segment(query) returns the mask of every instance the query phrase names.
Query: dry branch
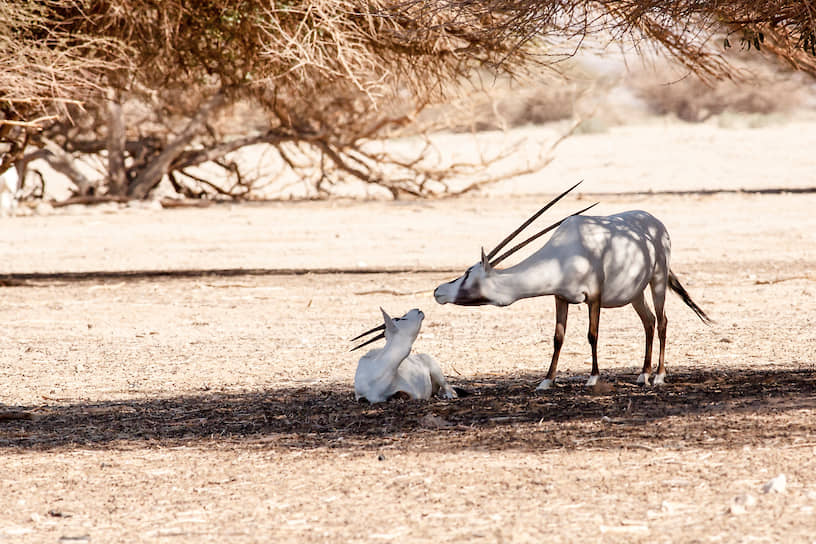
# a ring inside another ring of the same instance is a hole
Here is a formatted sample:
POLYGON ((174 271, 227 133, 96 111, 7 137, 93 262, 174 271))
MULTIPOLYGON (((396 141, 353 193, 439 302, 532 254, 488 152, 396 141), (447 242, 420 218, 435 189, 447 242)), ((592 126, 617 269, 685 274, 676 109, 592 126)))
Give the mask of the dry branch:
MULTIPOLYGON (((307 0, 279 3, 262 0, 207 0, 191 3, 184 0, 108 0, 90 3, 73 0, 0 3, 0 145, 0 170, 19 157, 46 115, 63 115, 48 138, 58 141, 66 154, 107 153, 109 176, 99 184, 107 194, 143 198, 166 176, 186 194, 244 195, 253 183, 235 168, 229 169, 238 181, 228 189, 204 179, 187 188, 175 174, 191 166, 219 160, 237 148, 266 138, 290 169, 312 169, 310 181, 319 193, 330 191, 343 175, 386 188, 394 196, 440 194, 453 174, 422 166, 424 154, 403 158, 365 152, 367 142, 379 140, 415 120, 417 112, 452 89, 479 68, 514 74, 534 64, 555 64, 574 54, 588 35, 658 44, 696 73, 711 78, 731 75, 722 49, 731 38, 750 48, 766 47, 806 70, 816 64, 801 52, 816 54, 814 2, 775 1, 700 2, 693 0, 490 0, 482 3, 463 0, 307 0), (256 105, 266 127, 232 131, 217 127, 212 112, 240 100, 256 105), (141 120, 116 110, 118 102, 125 108, 129 101, 149 110, 141 120), (306 150, 297 154, 290 142, 304 143, 306 150), (711 38, 725 32, 725 44, 711 38), (216 95, 219 104, 207 102, 216 95)), ((78 194, 86 194, 92 183, 78 182, 78 194)), ((482 178, 470 190, 491 182, 482 178)))
POLYGON ((171 164, 184 150, 197 134, 210 115, 224 104, 226 100, 224 93, 219 91, 205 102, 178 136, 168 144, 150 165, 139 174, 130 187, 130 194, 136 198, 143 198, 159 183, 161 179, 168 171, 171 164))

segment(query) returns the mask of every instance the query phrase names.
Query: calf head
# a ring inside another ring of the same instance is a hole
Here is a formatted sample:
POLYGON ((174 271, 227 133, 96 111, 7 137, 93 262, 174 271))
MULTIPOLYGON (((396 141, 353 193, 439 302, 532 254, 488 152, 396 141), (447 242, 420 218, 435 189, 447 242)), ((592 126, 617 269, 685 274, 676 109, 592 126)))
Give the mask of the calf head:
POLYGON ((382 331, 378 335, 355 347, 350 351, 354 351, 381 339, 385 338, 387 343, 397 339, 413 343, 417 338, 424 317, 424 313, 418 309, 412 309, 402 316, 397 318, 390 317, 384 309, 380 308, 383 318, 383 324, 375 327, 353 338, 352 342, 375 332, 382 331))

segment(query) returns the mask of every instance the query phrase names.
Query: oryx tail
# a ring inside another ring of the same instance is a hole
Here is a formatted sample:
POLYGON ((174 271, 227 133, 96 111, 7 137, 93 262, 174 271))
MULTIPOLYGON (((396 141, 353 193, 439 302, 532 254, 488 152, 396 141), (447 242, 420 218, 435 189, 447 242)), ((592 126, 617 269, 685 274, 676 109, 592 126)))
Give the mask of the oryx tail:
POLYGON ((707 315, 691 298, 689 294, 682 285, 676 275, 670 269, 669 273, 668 284, 672 291, 678 294, 686 305, 690 307, 703 322, 711 325, 712 321, 707 315))

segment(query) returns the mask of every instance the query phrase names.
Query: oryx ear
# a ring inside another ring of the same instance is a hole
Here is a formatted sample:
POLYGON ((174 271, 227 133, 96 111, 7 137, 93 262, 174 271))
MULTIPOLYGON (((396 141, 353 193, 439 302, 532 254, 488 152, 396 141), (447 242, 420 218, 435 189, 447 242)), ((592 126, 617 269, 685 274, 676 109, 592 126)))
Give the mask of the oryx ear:
POLYGON ((485 254, 484 249, 482 246, 481 251, 481 262, 484 272, 488 272, 492 270, 492 268, 485 254))
POLYGON ((381 306, 380 309, 383 317, 386 330, 390 331, 395 329, 396 327, 393 320, 381 306))

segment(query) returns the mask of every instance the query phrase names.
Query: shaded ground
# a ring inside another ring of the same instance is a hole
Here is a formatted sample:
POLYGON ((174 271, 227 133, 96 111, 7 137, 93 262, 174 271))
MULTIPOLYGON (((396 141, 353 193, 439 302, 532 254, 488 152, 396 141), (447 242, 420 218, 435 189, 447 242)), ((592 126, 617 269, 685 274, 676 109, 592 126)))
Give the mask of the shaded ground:
POLYGON ((215 438, 238 445, 260 442, 268 446, 298 450, 329 447, 334 449, 375 450, 398 442, 402 448, 436 451, 517 449, 537 452, 565 448, 618 448, 665 446, 712 448, 752 446, 806 436, 816 431, 816 422, 796 421, 796 411, 816 409, 816 376, 811 370, 783 370, 674 371, 671 387, 645 388, 633 384, 630 374, 608 376, 605 383, 586 390, 581 376, 560 378, 566 382, 548 394, 531 394, 539 376, 475 378, 454 382, 470 394, 457 400, 425 402, 398 400, 376 406, 354 401, 347 388, 290 388, 243 394, 203 394, 135 402, 80 403, 61 406, 18 407, 17 412, 6 410, 6 418, 18 420, 2 439, 0 447, 39 450, 60 449, 66 447, 101 448, 142 442, 173 446, 215 438))

